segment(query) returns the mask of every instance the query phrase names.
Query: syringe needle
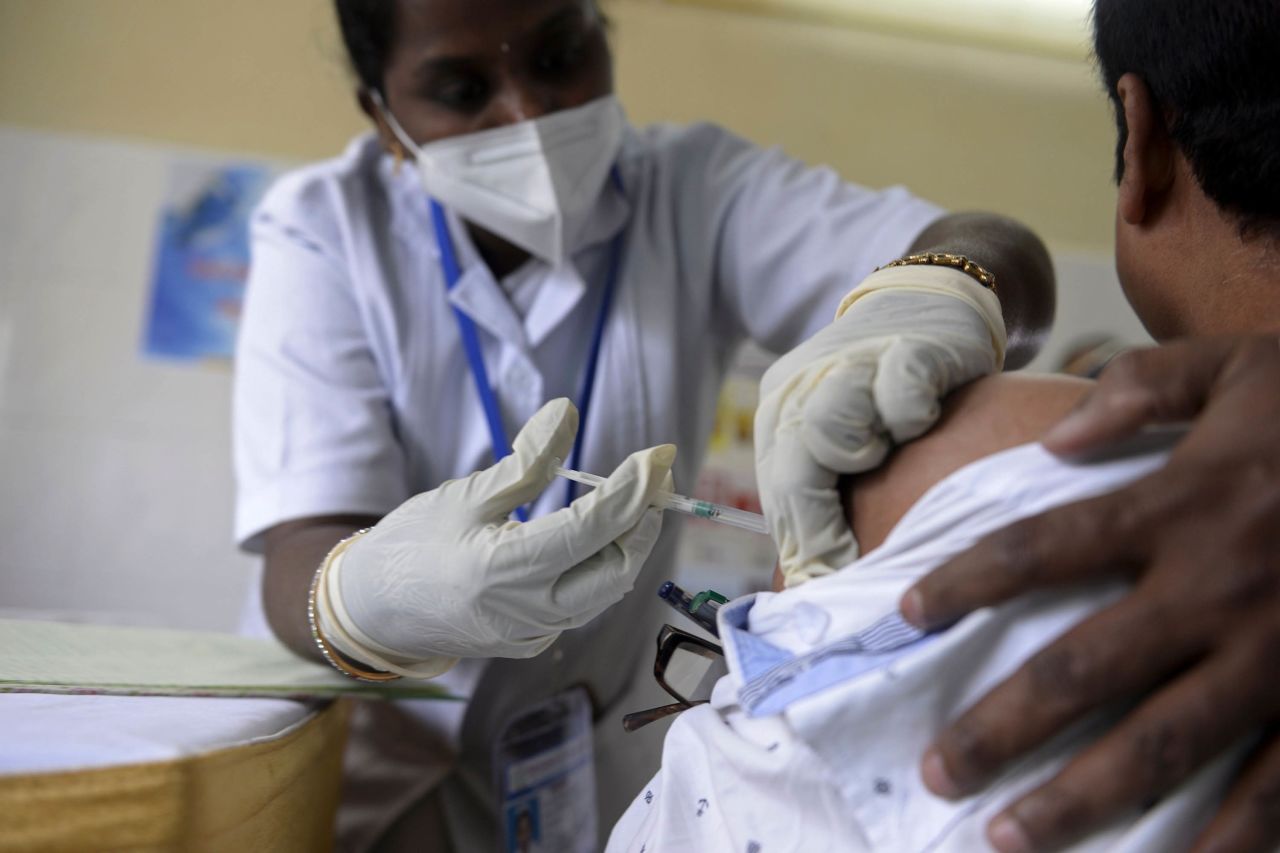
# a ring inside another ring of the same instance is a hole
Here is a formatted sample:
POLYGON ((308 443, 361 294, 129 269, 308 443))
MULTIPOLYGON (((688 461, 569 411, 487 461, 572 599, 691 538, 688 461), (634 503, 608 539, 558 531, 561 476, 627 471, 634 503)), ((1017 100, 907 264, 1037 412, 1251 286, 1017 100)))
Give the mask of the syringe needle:
MULTIPOLYGON (((715 503, 660 490, 655 497, 654 505, 666 510, 672 510, 765 535, 769 533, 765 519, 762 515, 715 503)), ((589 486, 600 486, 606 479, 598 475, 565 468, 556 459, 553 470, 556 475, 589 486)))

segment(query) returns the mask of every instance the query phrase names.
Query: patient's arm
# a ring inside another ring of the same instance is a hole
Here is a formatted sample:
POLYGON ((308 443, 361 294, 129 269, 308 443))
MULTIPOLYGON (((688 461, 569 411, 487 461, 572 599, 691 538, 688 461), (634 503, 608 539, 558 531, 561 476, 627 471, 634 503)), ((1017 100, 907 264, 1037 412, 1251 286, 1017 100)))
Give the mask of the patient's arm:
POLYGON ((896 522, 931 486, 970 462, 1008 448, 1037 440, 1047 428, 1058 421, 1091 388, 1092 382, 1059 376, 1024 374, 999 374, 972 383, 946 398, 942 419, 929 433, 899 448, 880 469, 850 479, 852 498, 846 490, 846 507, 851 510, 850 521, 864 553, 882 543, 896 522))
MULTIPOLYGON (((897 449, 879 469, 842 481, 841 488, 850 521, 863 554, 880 545, 900 518, 933 485, 970 462, 1014 446, 1034 441, 1076 404, 1095 383, 1053 374, 997 374, 974 382, 952 393, 945 401, 942 417, 931 431, 897 449)), ((782 574, 774 569, 773 590, 783 589, 782 574)))

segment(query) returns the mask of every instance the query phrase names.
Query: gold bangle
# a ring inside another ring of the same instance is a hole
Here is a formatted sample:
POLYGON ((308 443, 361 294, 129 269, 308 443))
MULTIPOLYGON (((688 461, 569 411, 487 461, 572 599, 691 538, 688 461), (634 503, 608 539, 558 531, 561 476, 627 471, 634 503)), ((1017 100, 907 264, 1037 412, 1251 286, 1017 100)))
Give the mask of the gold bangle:
POLYGON ((335 557, 343 551, 356 538, 368 529, 358 531, 337 543, 326 556, 317 570, 311 584, 308 597, 307 612, 310 630, 313 639, 326 661, 337 670, 357 680, 379 683, 393 681, 401 678, 400 674, 360 668, 331 646, 320 630, 317 614, 317 597, 320 584, 327 568, 335 557))
POLYGON ((921 265, 943 266, 956 269, 968 275, 984 287, 996 293, 996 276, 992 273, 963 255, 930 252, 909 255, 878 267, 876 271, 900 266, 921 265))

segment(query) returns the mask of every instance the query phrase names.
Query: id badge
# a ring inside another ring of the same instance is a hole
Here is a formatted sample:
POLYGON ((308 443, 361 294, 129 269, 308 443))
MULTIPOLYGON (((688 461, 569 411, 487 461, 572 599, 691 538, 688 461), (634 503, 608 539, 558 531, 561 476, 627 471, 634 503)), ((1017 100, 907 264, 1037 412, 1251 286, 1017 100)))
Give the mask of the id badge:
POLYGON ((505 727, 495 747, 495 765, 499 775, 500 814, 503 824, 503 850, 507 853, 595 853, 597 841, 597 817, 593 754, 591 702, 585 689, 580 687, 565 691, 521 714, 505 727))

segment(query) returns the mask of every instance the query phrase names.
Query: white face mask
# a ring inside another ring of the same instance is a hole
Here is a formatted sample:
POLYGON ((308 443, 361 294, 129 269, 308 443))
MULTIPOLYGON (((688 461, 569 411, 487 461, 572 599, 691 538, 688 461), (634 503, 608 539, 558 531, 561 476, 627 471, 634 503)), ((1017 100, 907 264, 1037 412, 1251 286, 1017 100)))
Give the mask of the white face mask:
POLYGON ((424 188, 434 198, 468 220, 555 266, 565 263, 584 222, 588 220, 621 148, 626 122, 620 103, 611 95, 536 119, 445 139, 418 146, 408 137, 375 91, 372 95, 399 141, 414 154, 424 188))

